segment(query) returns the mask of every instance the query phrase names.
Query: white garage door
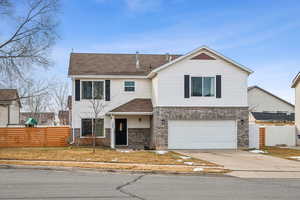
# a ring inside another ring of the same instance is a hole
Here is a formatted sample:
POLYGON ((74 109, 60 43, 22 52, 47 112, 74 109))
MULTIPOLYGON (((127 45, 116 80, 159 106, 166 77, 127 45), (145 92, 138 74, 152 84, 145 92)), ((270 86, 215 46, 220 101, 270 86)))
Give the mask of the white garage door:
POLYGON ((181 120, 169 120, 168 123, 168 148, 171 149, 235 149, 237 146, 237 133, 236 122, 233 120, 206 121, 181 120))

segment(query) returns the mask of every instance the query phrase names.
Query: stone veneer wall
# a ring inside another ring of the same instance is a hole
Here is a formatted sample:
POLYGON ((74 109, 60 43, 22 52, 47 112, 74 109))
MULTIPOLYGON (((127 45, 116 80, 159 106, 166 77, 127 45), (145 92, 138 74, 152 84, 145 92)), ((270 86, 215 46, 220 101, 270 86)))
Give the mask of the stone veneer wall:
MULTIPOLYGON (((74 129, 74 133, 75 139, 74 144, 80 146, 89 146, 93 144, 93 138, 80 138, 80 128, 76 128, 74 129)), ((109 128, 105 128, 105 137, 103 138, 96 138, 96 146, 99 146, 110 147, 110 143, 111 143, 110 139, 110 135, 111 129, 109 128)))
POLYGON ((135 149, 140 149, 149 148, 150 136, 150 128, 128 128, 128 148, 135 149))
POLYGON ((237 120, 237 130, 238 147, 248 147, 249 143, 249 138, 248 134, 249 130, 248 115, 248 107, 155 107, 153 110, 153 126, 151 135, 153 135, 150 142, 151 148, 162 149, 168 149, 168 120, 237 120))

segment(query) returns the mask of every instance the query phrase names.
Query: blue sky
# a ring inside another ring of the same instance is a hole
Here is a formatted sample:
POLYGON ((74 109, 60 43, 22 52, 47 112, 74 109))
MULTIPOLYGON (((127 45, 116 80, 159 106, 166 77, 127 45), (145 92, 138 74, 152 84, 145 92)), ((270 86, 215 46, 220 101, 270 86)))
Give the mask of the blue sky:
POLYGON ((255 71, 249 78, 249 85, 258 85, 289 101, 294 103, 294 92, 290 87, 292 79, 300 69, 300 19, 299 15, 300 5, 300 0, 215 0, 90 0, 63 0, 60 18, 61 23, 59 29, 60 39, 53 49, 52 55, 56 65, 48 71, 47 75, 54 75, 66 79, 69 58, 69 54, 72 50, 76 52, 106 52, 133 53, 137 50, 141 53, 178 53, 183 54, 203 45, 207 45, 223 54, 255 71))

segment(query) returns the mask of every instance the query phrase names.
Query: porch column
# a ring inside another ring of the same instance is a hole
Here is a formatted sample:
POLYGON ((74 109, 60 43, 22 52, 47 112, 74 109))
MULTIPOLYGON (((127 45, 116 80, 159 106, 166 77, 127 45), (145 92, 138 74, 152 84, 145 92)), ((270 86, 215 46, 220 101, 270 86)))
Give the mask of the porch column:
POLYGON ((111 134, 110 132, 111 136, 111 148, 114 149, 115 147, 115 119, 114 115, 111 115, 111 134))

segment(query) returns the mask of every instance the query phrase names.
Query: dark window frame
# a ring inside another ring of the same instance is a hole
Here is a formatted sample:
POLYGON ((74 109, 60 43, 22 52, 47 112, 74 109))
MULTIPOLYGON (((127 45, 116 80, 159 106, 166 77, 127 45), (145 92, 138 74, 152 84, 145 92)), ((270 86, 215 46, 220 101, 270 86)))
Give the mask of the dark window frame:
POLYGON ((81 83, 81 96, 83 100, 90 100, 94 99, 99 100, 104 100, 105 98, 105 81, 103 80, 95 80, 91 81, 87 80, 82 80, 81 83), (96 82, 102 82, 102 98, 95 98, 95 93, 94 86, 96 82), (91 86, 92 86, 91 90, 92 94, 91 93, 91 98, 85 98, 84 95, 84 86, 83 86, 85 82, 91 82, 91 86))
POLYGON ((124 91, 127 92, 135 92, 136 85, 135 81, 127 80, 125 81, 124 82, 124 91), (126 86, 126 83, 130 83, 128 82, 133 83, 133 86, 126 86))
POLYGON ((95 120, 101 120, 102 122, 103 127, 102 128, 103 133, 102 136, 97 136, 96 134, 96 138, 104 138, 106 137, 105 130, 104 122, 104 118, 96 118, 98 119, 92 118, 82 118, 81 121, 81 127, 80 138, 91 138, 93 136, 93 132, 95 120), (83 134, 83 121, 86 120, 90 120, 91 122, 91 126, 93 126, 89 129, 91 129, 91 133, 89 134, 83 134))
POLYGON ((216 80, 215 76, 191 76, 190 79, 190 96, 193 97, 216 97, 216 80), (205 78, 212 78, 214 80, 213 83, 213 95, 204 95, 204 89, 205 85, 204 82, 205 78), (201 78, 201 93, 202 94, 198 95, 193 94, 193 79, 195 79, 196 78, 201 78))

